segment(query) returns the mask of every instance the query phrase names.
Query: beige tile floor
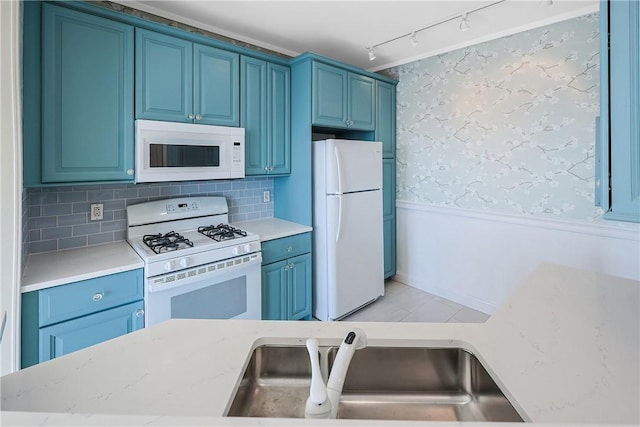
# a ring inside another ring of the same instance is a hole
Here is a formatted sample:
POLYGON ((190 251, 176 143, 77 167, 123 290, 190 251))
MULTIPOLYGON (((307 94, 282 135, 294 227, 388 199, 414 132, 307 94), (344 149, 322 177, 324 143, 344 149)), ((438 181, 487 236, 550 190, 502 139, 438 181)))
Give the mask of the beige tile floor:
POLYGON ((451 301, 392 280, 386 280, 385 285, 385 295, 373 303, 343 319, 347 321, 430 322, 475 323, 485 322, 490 316, 484 313, 451 301))

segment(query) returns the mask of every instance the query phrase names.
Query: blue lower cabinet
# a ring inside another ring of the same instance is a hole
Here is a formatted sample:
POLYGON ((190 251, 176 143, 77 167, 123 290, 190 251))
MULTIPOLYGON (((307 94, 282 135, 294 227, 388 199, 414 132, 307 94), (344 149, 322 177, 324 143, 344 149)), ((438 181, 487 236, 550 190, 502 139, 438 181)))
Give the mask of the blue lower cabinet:
POLYGON ((21 332, 21 367, 25 368, 128 333, 144 327, 143 278, 142 269, 137 269, 57 286, 22 294, 21 332))
POLYGON ((43 362, 117 337, 134 331, 143 328, 144 322, 143 302, 139 301, 134 303, 76 319, 41 328, 39 332, 39 362, 43 362))
POLYGON ((268 241, 263 243, 262 285, 262 320, 298 320, 311 318, 312 290, 311 249, 311 233, 304 233, 297 235, 268 241))

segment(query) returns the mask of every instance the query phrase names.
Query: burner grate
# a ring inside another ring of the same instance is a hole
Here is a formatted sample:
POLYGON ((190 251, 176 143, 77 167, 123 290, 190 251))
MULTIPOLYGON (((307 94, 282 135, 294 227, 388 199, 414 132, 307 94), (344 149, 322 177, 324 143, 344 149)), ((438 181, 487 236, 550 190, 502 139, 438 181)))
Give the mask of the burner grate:
POLYGON ((218 224, 217 226, 211 225, 198 227, 198 232, 218 242, 234 239, 237 237, 246 237, 247 233, 240 229, 231 226, 227 224, 218 224))
POLYGON ((157 254, 178 250, 194 246, 193 242, 178 233, 172 231, 163 235, 159 234, 144 235, 142 240, 151 250, 157 254))

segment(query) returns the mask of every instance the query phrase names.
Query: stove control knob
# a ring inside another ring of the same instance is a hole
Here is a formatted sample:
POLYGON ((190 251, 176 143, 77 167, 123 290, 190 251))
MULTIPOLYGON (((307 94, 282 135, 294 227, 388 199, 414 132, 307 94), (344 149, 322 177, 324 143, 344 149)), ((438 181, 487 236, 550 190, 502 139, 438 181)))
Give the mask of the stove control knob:
POLYGON ((186 268, 188 265, 188 258, 184 258, 182 259, 181 259, 179 263, 182 268, 186 268))
POLYGON ((172 270, 172 263, 173 262, 169 261, 164 264, 164 270, 168 272, 172 270))
POLYGON ((240 254, 240 250, 239 247, 233 247, 232 249, 232 253, 235 257, 236 256, 240 254))
POLYGON ((250 244, 245 244, 243 247, 244 253, 249 253, 251 251, 251 247, 250 244))

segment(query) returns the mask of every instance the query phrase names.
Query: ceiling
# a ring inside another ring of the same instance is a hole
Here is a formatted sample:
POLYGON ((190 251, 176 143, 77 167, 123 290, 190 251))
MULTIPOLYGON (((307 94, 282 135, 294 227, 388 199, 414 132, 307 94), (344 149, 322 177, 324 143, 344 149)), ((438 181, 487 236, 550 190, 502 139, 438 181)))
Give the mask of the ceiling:
POLYGON ((197 27, 291 56, 309 51, 372 71, 376 71, 533 28, 598 11, 598 0, 508 0, 500 2, 492 1, 435 1, 315 1, 299 0, 295 1, 193 0, 149 0, 135 1, 119 0, 118 3, 197 27), (459 31, 460 15, 468 11, 468 21, 471 28, 467 31, 459 31), (368 46, 374 46, 375 60, 370 62, 367 50, 368 46), (417 45, 411 46, 409 35, 416 30, 417 45), (470 12, 485 6, 482 10, 470 12))

